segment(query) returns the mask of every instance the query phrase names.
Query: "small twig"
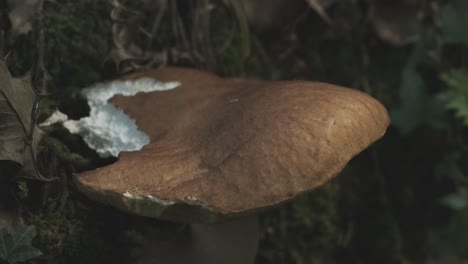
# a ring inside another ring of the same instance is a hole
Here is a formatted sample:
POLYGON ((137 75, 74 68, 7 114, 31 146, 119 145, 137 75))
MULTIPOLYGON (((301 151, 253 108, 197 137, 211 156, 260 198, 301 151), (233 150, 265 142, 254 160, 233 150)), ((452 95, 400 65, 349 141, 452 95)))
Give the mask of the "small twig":
POLYGON ((192 21, 191 38, 191 48, 194 54, 198 54, 199 53, 198 42, 200 32, 199 27, 200 22, 199 21, 200 14, 199 13, 199 9, 200 3, 197 1, 192 9, 193 14, 192 21))
MULTIPOLYGON (((237 33, 235 29, 236 29, 236 24, 234 23, 232 23, 231 28, 229 31, 229 33, 228 37, 226 37, 225 41, 220 46, 219 50, 217 50, 216 55, 219 55, 225 53, 225 52, 229 47, 233 41, 235 36, 237 33)), ((232 18, 234 17, 230 17, 232 18)), ((229 19, 231 20, 233 19, 229 19)))
POLYGON ((33 70, 33 85, 36 97, 31 114, 31 121, 26 141, 26 145, 30 147, 32 158, 37 175, 34 179, 44 181, 53 181, 57 179, 53 177, 51 178, 43 177, 38 170, 36 156, 33 150, 34 130, 35 130, 38 117, 41 100, 48 94, 47 88, 48 74, 44 63, 45 45, 45 41, 43 20, 44 0, 38 0, 36 12, 36 21, 35 32, 37 32, 36 43, 36 58, 33 70))
POLYGON ((36 57, 35 64, 33 70, 33 86, 37 96, 35 104, 32 110, 32 114, 30 130, 29 136, 32 137, 35 125, 36 125, 39 108, 42 97, 47 95, 47 87, 48 73, 47 73, 44 61, 45 45, 44 29, 43 22, 43 16, 44 0, 38 0, 36 14, 36 27, 37 37, 36 42, 37 46, 36 51, 36 57))
POLYGON ((201 45, 199 46, 203 47, 205 55, 208 59, 209 63, 209 67, 213 69, 216 68, 216 59, 214 55, 213 54, 213 50, 211 41, 210 8, 210 3, 208 0, 204 0, 200 9, 201 17, 202 28, 201 29, 203 33, 200 40, 201 41, 201 45))
POLYGON ((263 62, 264 65, 269 68, 268 73, 271 75, 268 77, 273 78, 273 67, 274 63, 273 63, 271 58, 267 53, 261 42, 258 38, 257 36, 253 35, 252 37, 252 41, 253 45, 256 50, 255 51, 259 56, 263 62))
POLYGON ((184 22, 180 19, 180 15, 178 9, 177 1, 171 1, 170 13, 171 21, 172 32, 173 32, 175 39, 175 44, 176 48, 179 48, 179 43, 181 43, 182 50, 183 49, 189 49, 190 44, 188 44, 186 33, 183 23, 184 22))
POLYGON ((44 0, 38 0, 36 14, 36 29, 37 35, 36 42, 37 46, 36 51, 36 58, 35 63, 33 69, 33 84, 34 90, 37 96, 32 109, 31 116, 31 121, 27 137, 27 145, 31 145, 33 140, 34 132, 37 120, 40 104, 42 98, 46 93, 46 86, 47 82, 46 77, 47 74, 45 69, 44 60, 44 42, 43 19, 43 12, 44 0))
POLYGON ((156 16, 153 22, 150 33, 150 37, 147 44, 145 51, 146 52, 150 51, 152 47, 155 36, 158 30, 167 8, 167 0, 161 0, 157 6, 158 7, 158 11, 156 16))
POLYGON ((45 47, 45 40, 44 31, 43 18, 44 0, 38 0, 36 15, 37 27, 37 39, 36 66, 34 70, 35 78, 39 79, 39 83, 37 86, 36 93, 40 96, 45 96, 47 93, 47 87, 48 73, 47 73, 44 61, 45 47))

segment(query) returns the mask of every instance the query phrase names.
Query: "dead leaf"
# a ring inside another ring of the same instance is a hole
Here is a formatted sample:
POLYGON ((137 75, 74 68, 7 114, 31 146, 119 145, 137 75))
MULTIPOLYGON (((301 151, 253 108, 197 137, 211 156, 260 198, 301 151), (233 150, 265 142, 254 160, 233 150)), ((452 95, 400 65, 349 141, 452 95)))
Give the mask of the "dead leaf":
MULTIPOLYGON (((31 86, 31 79, 29 75, 22 78, 13 78, 9 72, 5 61, 0 58, 0 161, 8 161, 13 162, 19 165, 23 168, 20 173, 20 175, 40 178, 40 174, 37 170, 36 161, 37 146, 42 134, 41 130, 35 126, 32 141, 28 142, 28 134, 31 129, 31 113, 37 97, 31 86)), ((10 177, 14 175, 0 175, 10 177)))
POLYGON ((415 40, 416 35, 413 29, 420 21, 424 14, 422 13, 423 8, 421 8, 422 2, 418 0, 402 0, 392 1, 386 0, 384 1, 369 1, 370 7, 370 20, 375 31, 380 39, 390 44, 397 46, 408 44, 415 40))
POLYGON ((8 3, 10 8, 9 17, 12 26, 10 31, 15 34, 25 34, 32 30, 32 25, 35 15, 37 8, 38 0, 9 0, 8 3))

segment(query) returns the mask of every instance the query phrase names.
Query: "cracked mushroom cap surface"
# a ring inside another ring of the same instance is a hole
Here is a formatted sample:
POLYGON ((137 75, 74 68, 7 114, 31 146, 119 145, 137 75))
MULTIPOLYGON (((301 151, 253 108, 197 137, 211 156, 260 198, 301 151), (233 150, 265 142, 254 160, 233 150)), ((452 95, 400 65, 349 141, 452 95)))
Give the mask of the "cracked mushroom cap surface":
POLYGON ((174 68, 162 68, 125 76, 126 80, 144 77, 150 77, 163 82, 172 81, 181 82, 180 86, 172 90, 142 93, 129 97, 118 95, 109 100, 136 121, 137 127, 150 137, 150 143, 138 151, 120 153, 116 163, 76 175, 75 180, 80 190, 90 198, 139 215, 175 221, 210 223, 276 205, 306 191, 314 189, 337 175, 352 158, 378 139, 383 136, 389 123, 389 117, 383 105, 373 98, 361 92, 324 83, 301 81, 262 81, 239 79, 223 79, 209 73, 192 69, 174 68))

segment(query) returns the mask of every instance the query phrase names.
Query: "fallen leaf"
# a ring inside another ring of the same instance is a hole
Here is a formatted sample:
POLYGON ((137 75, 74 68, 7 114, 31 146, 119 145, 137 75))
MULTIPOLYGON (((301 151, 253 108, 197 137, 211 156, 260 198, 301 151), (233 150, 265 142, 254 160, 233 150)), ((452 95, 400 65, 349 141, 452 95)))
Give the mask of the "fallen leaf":
MULTIPOLYGON (((36 164, 36 156, 38 143, 42 135, 41 129, 35 127, 31 141, 27 135, 31 129, 31 113, 37 97, 31 86, 31 79, 29 75, 21 78, 13 78, 9 72, 5 61, 0 58, 0 161, 9 161, 21 166, 20 175, 25 176, 40 177, 36 164)), ((14 175, 0 175, 0 176, 11 177, 14 175)))
POLYGON ((422 3, 418 0, 406 0, 390 1, 387 0, 383 1, 369 1, 370 7, 370 20, 377 35, 380 39, 392 45, 399 46, 411 43, 416 40, 416 33, 415 29, 424 15, 421 7, 422 3))
POLYGON ((9 16, 10 21, 12 26, 11 31, 15 34, 25 34, 32 30, 32 23, 34 19, 37 8, 38 0, 11 0, 8 1, 10 9, 9 16))

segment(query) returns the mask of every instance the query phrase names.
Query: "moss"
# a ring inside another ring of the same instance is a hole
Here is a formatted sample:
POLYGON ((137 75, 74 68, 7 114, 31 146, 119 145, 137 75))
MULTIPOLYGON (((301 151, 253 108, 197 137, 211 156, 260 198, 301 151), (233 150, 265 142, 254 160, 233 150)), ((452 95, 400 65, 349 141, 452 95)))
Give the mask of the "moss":
POLYGON ((29 215, 26 220, 36 227, 38 233, 34 243, 45 255, 31 262, 35 264, 58 264, 69 263, 73 264, 86 263, 130 263, 130 256, 129 247, 124 240, 123 234, 125 230, 120 224, 119 220, 112 220, 112 216, 116 216, 104 208, 97 207, 93 209, 84 204, 80 204, 70 200, 61 205, 59 200, 49 194, 47 199, 40 212, 29 215), (95 210, 99 208, 101 212, 95 210))
MULTIPOLYGON (((86 230, 84 222, 77 217, 69 216, 61 212, 46 212, 31 216, 29 220, 32 225, 36 226, 38 233, 35 241, 42 251, 46 253, 43 258, 39 263, 68 263, 74 258, 81 255, 89 255, 89 248, 86 246, 91 238, 86 230)), ((55 201, 49 201, 53 203, 55 201)))
POLYGON ((286 204, 283 208, 267 213, 263 216, 262 225, 263 233, 258 258, 258 263, 279 263, 283 264, 296 263, 334 263, 334 254, 339 244, 341 235, 338 224, 338 213, 337 208, 338 194, 339 187, 336 181, 329 183, 309 194, 304 195, 298 198, 290 204, 286 204))
POLYGON ((86 158, 76 152, 72 152, 68 146, 64 143, 58 139, 51 136, 46 136, 43 140, 41 146, 43 148, 41 151, 49 152, 53 152, 61 162, 68 163, 78 170, 82 170, 86 168, 90 168, 93 162, 90 158, 86 158))
POLYGON ((44 19, 46 46, 45 54, 46 62, 46 67, 51 78, 49 84, 50 91, 58 93, 69 87, 82 88, 90 84, 103 80, 106 72, 104 64, 110 50, 111 40, 110 3, 107 1, 97 1, 89 0, 73 1, 63 0, 65 1, 47 2, 44 19))

